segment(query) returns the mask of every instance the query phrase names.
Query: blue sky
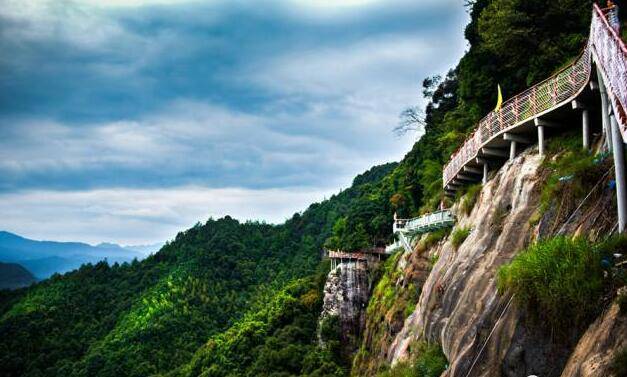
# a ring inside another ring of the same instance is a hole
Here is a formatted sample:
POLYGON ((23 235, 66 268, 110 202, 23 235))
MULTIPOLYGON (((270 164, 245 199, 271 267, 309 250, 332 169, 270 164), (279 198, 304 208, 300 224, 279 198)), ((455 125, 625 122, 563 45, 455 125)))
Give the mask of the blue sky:
POLYGON ((399 139, 391 132, 403 108, 420 103, 420 83, 425 76, 447 72, 464 52, 463 28, 467 18, 461 0, 387 0, 236 1, 116 0, 107 2, 92 0, 62 1, 0 0, 0 129, 0 228, 36 238, 98 242, 140 243, 162 241, 198 221, 227 214, 240 218, 278 222, 349 185, 354 176, 373 165, 402 158, 415 139, 410 135, 399 139))

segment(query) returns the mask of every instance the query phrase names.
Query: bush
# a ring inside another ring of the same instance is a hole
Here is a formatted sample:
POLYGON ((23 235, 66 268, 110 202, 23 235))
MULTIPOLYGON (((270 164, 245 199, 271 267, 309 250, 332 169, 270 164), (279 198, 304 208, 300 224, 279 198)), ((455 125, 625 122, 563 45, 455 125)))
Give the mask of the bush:
POLYGON ((461 212, 466 215, 469 215, 475 205, 482 187, 480 184, 476 184, 467 187, 466 192, 461 198, 461 200, 459 208, 461 212))
POLYGON ((419 241, 417 248, 417 252, 423 252, 431 248, 441 240, 448 235, 450 229, 441 229, 436 231, 430 232, 419 241))
POLYGON ((552 139, 547 144, 547 157, 543 162, 543 167, 549 172, 546 183, 542 189, 540 199, 540 215, 544 214, 551 206, 556 198, 560 198, 563 204, 573 204, 580 198, 584 197, 592 186, 598 182, 609 167, 608 160, 593 155, 581 148, 580 138, 577 134, 569 135, 552 139))
POLYGON ((469 235, 472 228, 468 227, 462 227, 460 228, 456 228, 453 232, 451 236, 451 242, 455 249, 457 249, 465 240, 469 235))
POLYGON ((627 376, 627 347, 626 347, 616 353, 613 358, 612 363, 610 366, 610 370, 615 377, 627 376))
POLYGON ((438 344, 431 344, 424 342, 419 342, 411 352, 412 354, 417 355, 411 362, 405 362, 399 363, 389 370, 379 374, 380 377, 438 377, 447 369, 448 362, 441 348, 438 344))
POLYGON ((611 284, 611 279, 604 279, 602 260, 611 258, 611 253, 617 249, 624 250, 626 245, 625 238, 614 238, 595 244, 581 238, 569 238, 560 236, 537 242, 522 252, 510 263, 501 267, 498 272, 497 286, 500 292, 511 291, 519 302, 526 306, 532 316, 547 323, 556 330, 565 332, 572 328, 581 329, 591 321, 599 309, 600 300, 611 284))

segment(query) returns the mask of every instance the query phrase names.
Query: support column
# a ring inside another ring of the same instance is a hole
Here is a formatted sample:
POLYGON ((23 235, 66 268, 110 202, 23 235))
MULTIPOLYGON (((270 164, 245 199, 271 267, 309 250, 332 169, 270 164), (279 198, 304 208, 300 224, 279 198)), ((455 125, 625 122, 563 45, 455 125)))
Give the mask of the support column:
POLYGON ((625 162, 624 145, 620 131, 615 117, 613 115, 609 117, 612 137, 613 149, 612 147, 615 169, 616 187, 618 214, 618 229, 619 233, 625 232, 627 221, 627 192, 625 172, 625 162))
POLYGON ((590 131, 589 110, 585 108, 582 112, 582 136, 583 148, 587 150, 591 149, 590 148, 590 131))
POLYGON ((612 133, 610 129, 611 127, 609 117, 609 103, 607 94, 607 90, 604 82, 603 77, 598 67, 597 68, 597 76, 599 84, 599 88, 601 99, 601 108, 602 120, 603 132, 606 138, 606 145, 607 149, 611 150, 613 144, 612 139, 612 133))
POLYGON ((483 163, 483 172, 482 183, 484 186, 487 182, 488 178, 488 165, 487 161, 483 163))
POLYGON ((538 127, 537 125, 538 137, 538 142, 539 154, 542 156, 544 156, 545 152, 544 141, 544 126, 540 125, 538 127))
POLYGON ((510 143, 510 154, 509 159, 512 160, 515 158, 516 154, 516 152, 517 142, 512 140, 510 143))

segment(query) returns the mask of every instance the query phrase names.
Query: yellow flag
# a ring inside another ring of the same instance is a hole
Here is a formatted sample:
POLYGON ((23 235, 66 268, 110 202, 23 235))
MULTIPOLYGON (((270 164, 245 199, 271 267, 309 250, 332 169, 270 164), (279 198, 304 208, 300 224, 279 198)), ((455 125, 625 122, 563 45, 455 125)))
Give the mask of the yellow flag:
POLYGON ((494 111, 499 111, 501 108, 503 100, 501 91, 500 84, 497 84, 498 95, 497 102, 496 106, 494 111))

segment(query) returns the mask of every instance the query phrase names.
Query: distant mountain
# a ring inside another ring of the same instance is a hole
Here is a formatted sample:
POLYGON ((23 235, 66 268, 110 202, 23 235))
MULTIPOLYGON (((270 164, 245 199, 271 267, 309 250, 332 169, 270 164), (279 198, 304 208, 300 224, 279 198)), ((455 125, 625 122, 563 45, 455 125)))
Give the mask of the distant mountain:
POLYGON ((128 245, 124 246, 125 249, 134 251, 147 255, 153 254, 160 250, 162 246, 163 248, 164 243, 160 241, 160 243, 149 244, 145 245, 128 245))
POLYGON ((0 289, 14 289, 23 287, 28 286, 37 281, 35 277, 32 273, 22 266, 18 264, 14 263, 0 263, 0 289))
POLYGON ((73 242, 40 241, 28 239, 6 231, 0 231, 0 261, 18 263, 29 269, 37 278, 44 279, 56 272, 63 273, 78 268, 83 263, 95 263, 105 259, 110 263, 117 263, 129 262, 136 258, 143 259, 146 254, 122 247, 116 244, 104 243, 94 246, 85 243, 73 242))

